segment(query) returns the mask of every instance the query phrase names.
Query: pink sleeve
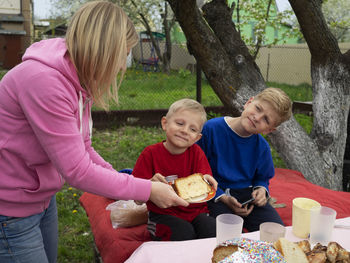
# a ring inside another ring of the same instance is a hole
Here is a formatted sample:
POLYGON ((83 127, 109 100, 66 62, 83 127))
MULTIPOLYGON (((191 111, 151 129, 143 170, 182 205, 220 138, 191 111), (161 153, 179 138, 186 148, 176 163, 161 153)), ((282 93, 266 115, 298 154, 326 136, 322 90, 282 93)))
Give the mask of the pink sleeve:
POLYGON ((114 199, 122 199, 126 200, 131 199, 144 201, 148 200, 151 190, 151 181, 141 179, 125 174, 121 174, 112 169, 103 167, 106 163, 90 150, 87 150, 78 126, 79 121, 76 91, 70 82, 60 76, 48 76, 43 79, 41 74, 32 77, 32 89, 26 89, 18 95, 20 105, 34 133, 38 143, 42 147, 35 152, 39 156, 32 156, 33 160, 35 158, 47 159, 45 161, 50 162, 69 184, 84 191, 114 199))
POLYGON ((88 141, 85 142, 87 152, 88 152, 92 161, 96 164, 101 165, 101 166, 111 170, 113 170, 113 169, 112 165, 103 159, 95 150, 91 145, 91 141, 89 138, 88 141))

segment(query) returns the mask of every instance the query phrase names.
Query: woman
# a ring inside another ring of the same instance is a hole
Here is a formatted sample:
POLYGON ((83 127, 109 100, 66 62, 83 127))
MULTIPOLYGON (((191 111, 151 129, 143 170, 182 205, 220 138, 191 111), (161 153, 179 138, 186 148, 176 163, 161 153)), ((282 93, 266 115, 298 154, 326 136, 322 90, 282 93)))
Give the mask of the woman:
POLYGON ((179 205, 188 206, 187 202, 177 196, 169 185, 135 178, 129 175, 118 173, 91 148, 91 109, 92 101, 98 105, 105 108, 111 98, 117 99, 117 90, 126 68, 127 54, 139 39, 133 25, 122 9, 114 4, 102 0, 85 4, 73 15, 65 39, 51 39, 38 42, 28 48, 23 57, 23 62, 8 72, 0 82, 0 243, 0 262, 56 262, 57 254, 57 214, 55 193, 60 190, 65 181, 71 185, 84 191, 115 199, 132 199, 142 201, 150 200, 160 207, 179 205), (116 78, 120 74, 120 81, 116 84, 116 78))

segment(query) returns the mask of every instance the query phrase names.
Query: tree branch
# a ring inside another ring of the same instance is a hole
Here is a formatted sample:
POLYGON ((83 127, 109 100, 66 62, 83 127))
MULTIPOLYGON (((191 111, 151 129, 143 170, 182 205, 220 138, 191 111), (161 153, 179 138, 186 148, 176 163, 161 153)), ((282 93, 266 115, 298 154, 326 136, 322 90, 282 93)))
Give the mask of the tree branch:
MULTIPOLYGON (((262 41, 262 37, 263 36, 259 35, 258 40, 255 47, 255 51, 253 55, 254 60, 256 60, 256 58, 258 54, 261 47, 262 41)), ((269 13, 270 11, 272 0, 269 0, 266 12, 265 19, 266 25, 267 25, 269 17, 269 13)), ((265 26, 264 31, 266 27, 267 26, 265 26)))
POLYGON ((170 4, 175 15, 183 31, 197 61, 201 66, 201 67, 212 87, 216 87, 214 90, 219 97, 223 104, 229 107, 232 106, 233 101, 237 101, 236 94, 242 82, 236 69, 232 65, 222 45, 214 33, 208 26, 207 22, 203 18, 199 10, 196 5, 196 1, 190 0, 167 0, 170 4))
POLYGON ((326 61, 330 57, 337 56, 341 55, 341 53, 336 40, 330 31, 328 27, 325 19, 321 9, 322 1, 318 0, 289 0, 301 27, 301 30, 308 45, 312 56, 315 61, 326 61), (318 33, 322 31, 322 34, 318 33))
MULTIPOLYGON (((257 80, 261 85, 261 89, 266 88, 263 78, 260 71, 243 40, 241 38, 240 33, 236 29, 234 22, 232 20, 232 16, 231 9, 227 5, 225 0, 214 0, 203 6, 204 16, 209 25, 219 39, 230 59, 232 63, 237 63, 241 65, 237 68, 240 73, 240 75, 243 79, 244 84, 252 87, 257 80), (238 61, 244 61, 243 63, 238 61)), ((258 87, 255 92, 260 91, 258 87)))
MULTIPOLYGON (((153 46, 158 57, 160 61, 163 61, 163 59, 159 46, 156 41, 152 33, 152 31, 148 21, 145 16, 145 15, 139 12, 140 13, 138 13, 141 18, 141 20, 143 23, 145 27, 146 31, 150 38, 153 46)), ((137 7, 136 3, 132 0, 131 2, 134 6, 135 8, 137 7)))

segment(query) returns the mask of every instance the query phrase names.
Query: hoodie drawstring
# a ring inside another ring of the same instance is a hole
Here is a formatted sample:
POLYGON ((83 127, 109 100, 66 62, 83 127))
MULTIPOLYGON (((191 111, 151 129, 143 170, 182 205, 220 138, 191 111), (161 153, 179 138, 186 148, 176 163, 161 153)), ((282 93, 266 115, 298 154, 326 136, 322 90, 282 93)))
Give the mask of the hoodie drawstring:
MULTIPOLYGON (((83 102, 82 92, 80 90, 79 92, 79 109, 80 127, 80 133, 83 134, 83 114, 85 107, 89 100, 86 100, 85 106, 83 102)), ((89 125, 90 139, 92 136, 92 131, 93 123, 92 119, 91 110, 89 112, 89 125)))
POLYGON ((82 123, 83 117, 83 100, 82 93, 83 92, 79 91, 79 109, 80 125, 80 132, 82 135, 83 131, 83 127, 82 123))

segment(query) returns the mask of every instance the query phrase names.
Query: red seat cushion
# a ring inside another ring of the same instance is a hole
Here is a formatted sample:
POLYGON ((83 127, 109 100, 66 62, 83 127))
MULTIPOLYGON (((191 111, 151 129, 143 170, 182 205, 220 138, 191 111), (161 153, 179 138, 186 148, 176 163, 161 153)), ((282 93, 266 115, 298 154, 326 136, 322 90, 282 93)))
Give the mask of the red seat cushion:
POLYGON ((110 218, 110 211, 106 209, 107 205, 115 201, 114 200, 88 193, 84 193, 80 198, 80 204, 84 207, 90 223, 95 242, 104 263, 121 263, 128 259, 135 249, 137 249, 143 242, 151 240, 145 225, 128 228, 121 228, 113 229, 110 218))
POLYGON ((292 200, 297 197, 306 197, 317 201, 322 205, 332 208, 337 211, 337 218, 342 218, 350 216, 350 192, 333 191, 313 184, 306 180, 303 175, 299 172, 292 170, 277 168, 275 176, 270 182, 270 195, 278 200, 276 203, 282 203, 286 204, 286 208, 276 208, 276 209, 286 226, 292 225, 292 200))

